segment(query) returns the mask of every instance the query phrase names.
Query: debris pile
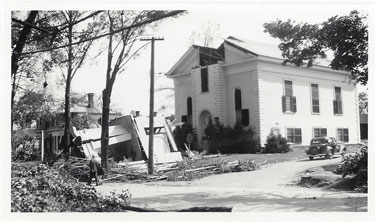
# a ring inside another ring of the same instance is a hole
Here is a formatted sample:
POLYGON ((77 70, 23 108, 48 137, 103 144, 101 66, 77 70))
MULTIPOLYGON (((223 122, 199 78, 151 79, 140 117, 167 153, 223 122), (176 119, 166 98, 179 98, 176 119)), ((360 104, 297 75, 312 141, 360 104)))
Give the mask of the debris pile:
POLYGON ((147 161, 125 162, 115 163, 111 169, 111 174, 118 175, 123 175, 123 177, 118 176, 118 179, 122 181, 124 180, 136 182, 167 180, 168 181, 188 181, 215 174, 220 174, 232 172, 251 171, 258 169, 258 165, 253 161, 228 161, 222 158, 224 156, 219 154, 220 155, 198 156, 191 159, 184 157, 184 161, 169 163, 155 164, 154 169, 154 176, 147 175, 147 161))

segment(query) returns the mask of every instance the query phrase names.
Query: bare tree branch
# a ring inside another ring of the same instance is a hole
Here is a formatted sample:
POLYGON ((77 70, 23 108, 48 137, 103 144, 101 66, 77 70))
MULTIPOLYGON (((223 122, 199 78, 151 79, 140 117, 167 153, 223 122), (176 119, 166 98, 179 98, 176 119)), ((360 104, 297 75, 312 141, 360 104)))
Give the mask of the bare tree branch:
POLYGON ((115 30, 111 32, 100 35, 90 38, 76 42, 71 43, 46 49, 38 50, 34 51, 30 51, 21 53, 22 55, 27 54, 31 54, 43 52, 50 51, 66 47, 79 44, 85 42, 98 39, 106 36, 115 34, 121 32, 121 31, 131 29, 137 27, 154 22, 159 20, 177 15, 185 11, 181 10, 176 10, 178 11, 173 11, 171 12, 156 18, 151 19, 135 24, 136 25, 131 25, 121 29, 115 30))

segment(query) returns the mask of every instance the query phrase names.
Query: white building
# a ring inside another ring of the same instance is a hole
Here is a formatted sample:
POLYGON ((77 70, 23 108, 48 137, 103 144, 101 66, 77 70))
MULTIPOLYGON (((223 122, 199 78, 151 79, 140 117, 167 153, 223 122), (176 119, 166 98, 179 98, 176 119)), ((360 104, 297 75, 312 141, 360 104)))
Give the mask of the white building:
POLYGON ((245 126, 254 126, 263 147, 270 132, 278 133, 287 138, 289 142, 308 146, 311 138, 321 136, 332 136, 343 142, 356 143, 360 142, 360 129, 357 90, 354 84, 349 82, 349 73, 341 71, 336 71, 326 66, 314 65, 309 68, 290 65, 282 65, 283 60, 280 49, 276 46, 228 37, 218 49, 197 46, 193 45, 188 50, 177 62, 166 75, 174 80, 175 92, 175 114, 178 121, 191 123, 197 132, 199 141, 204 133, 204 129, 210 118, 218 120, 223 124, 233 126, 238 120, 245 126))

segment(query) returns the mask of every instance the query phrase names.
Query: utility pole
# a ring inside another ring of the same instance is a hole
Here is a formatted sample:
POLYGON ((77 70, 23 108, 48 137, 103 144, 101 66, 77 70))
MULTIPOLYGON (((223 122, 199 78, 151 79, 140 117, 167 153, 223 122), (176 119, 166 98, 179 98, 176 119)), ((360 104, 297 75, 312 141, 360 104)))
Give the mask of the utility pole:
POLYGON ((162 37, 152 37, 150 38, 142 38, 141 41, 151 41, 151 59, 150 80, 150 104, 149 125, 149 149, 148 170, 148 174, 152 175, 154 170, 153 165, 153 144, 154 124, 154 42, 157 40, 164 40, 164 38, 162 37))

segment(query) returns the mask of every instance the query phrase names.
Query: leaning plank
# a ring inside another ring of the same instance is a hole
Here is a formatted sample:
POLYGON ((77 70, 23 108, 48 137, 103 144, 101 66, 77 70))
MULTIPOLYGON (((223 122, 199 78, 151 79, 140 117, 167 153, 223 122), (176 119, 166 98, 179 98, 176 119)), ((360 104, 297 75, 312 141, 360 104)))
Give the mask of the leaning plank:
POLYGON ((164 116, 162 118, 165 130, 166 130, 167 136, 170 143, 174 152, 177 152, 178 151, 177 146, 176 144, 170 128, 164 116))
POLYGON ((146 157, 149 158, 148 156, 149 152, 148 147, 148 137, 146 134, 145 129, 145 125, 142 123, 144 122, 140 117, 134 118, 131 115, 132 122, 135 123, 135 129, 137 134, 139 138, 140 144, 143 147, 146 157))

